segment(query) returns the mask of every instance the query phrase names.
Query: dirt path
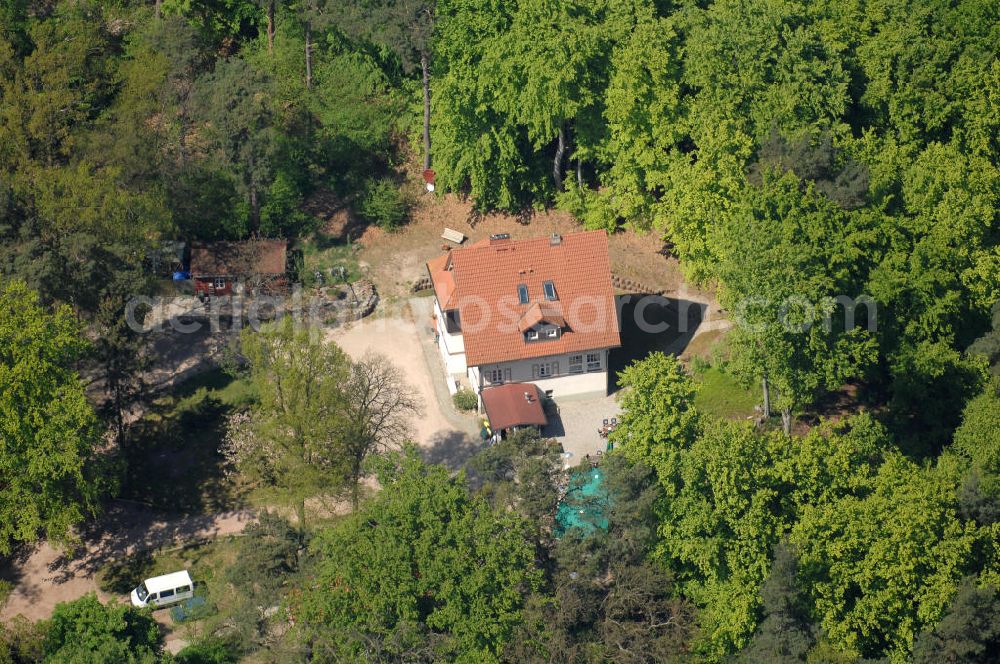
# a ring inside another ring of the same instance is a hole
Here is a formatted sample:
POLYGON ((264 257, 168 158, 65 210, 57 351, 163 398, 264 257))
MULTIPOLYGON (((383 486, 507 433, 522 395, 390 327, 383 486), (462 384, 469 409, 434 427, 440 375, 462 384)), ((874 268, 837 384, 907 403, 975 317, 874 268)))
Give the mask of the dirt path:
POLYGON ((100 519, 87 527, 80 550, 71 557, 47 542, 42 542, 15 559, 9 569, 0 570, 1 574, 15 583, 15 588, 0 611, 0 620, 7 621, 20 613, 32 621, 48 618, 57 603, 76 599, 90 592, 96 592, 103 602, 114 597, 98 589, 96 575, 105 564, 136 551, 172 544, 239 533, 254 516, 248 511, 236 511, 210 515, 200 515, 171 519, 158 512, 117 500, 100 519))

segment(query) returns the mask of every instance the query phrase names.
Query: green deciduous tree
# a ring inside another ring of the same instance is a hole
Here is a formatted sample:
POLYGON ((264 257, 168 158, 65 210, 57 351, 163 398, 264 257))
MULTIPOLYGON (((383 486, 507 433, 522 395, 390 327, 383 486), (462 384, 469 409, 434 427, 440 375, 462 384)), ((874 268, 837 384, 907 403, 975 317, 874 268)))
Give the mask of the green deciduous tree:
POLYGON ((660 541, 656 554, 682 581, 685 594, 699 606, 704 649, 716 657, 733 648, 742 647, 754 628, 759 604, 759 589, 769 571, 771 551, 786 527, 790 515, 782 508, 781 501, 784 485, 776 467, 786 450, 779 438, 758 436, 748 424, 712 422, 666 474, 660 470, 660 479, 666 494, 661 507, 660 541))
POLYGON ((614 203, 614 218, 604 220, 604 225, 614 227, 620 217, 641 228, 651 228, 655 223, 663 230, 664 224, 652 220, 656 200, 672 189, 668 174, 679 153, 679 145, 684 136, 684 110, 682 106, 680 40, 673 22, 666 19, 640 21, 627 41, 618 46, 612 54, 604 115, 607 120, 608 141, 602 148, 603 156, 609 164, 601 179, 614 203))
POLYGON ((75 367, 86 348, 79 324, 68 307, 61 307, 50 313, 40 306, 37 295, 17 281, 0 286, 0 472, 0 552, 9 553, 15 542, 32 542, 42 535, 58 540, 70 536, 70 528, 96 512, 102 488, 106 488, 97 471, 96 449, 100 441, 100 428, 75 367))
POLYGON ((675 467, 679 453, 693 442, 697 433, 698 416, 693 407, 695 391, 694 383, 676 358, 658 352, 629 366, 620 375, 620 384, 623 390, 619 399, 623 411, 618 426, 608 438, 617 445, 621 445, 625 455, 634 462, 643 463, 657 470, 662 476, 675 467))
POLYGON ((788 132, 839 122, 848 104, 848 77, 838 52, 840 45, 825 40, 803 4, 795 1, 756 3, 739 0, 725 0, 710 5, 702 11, 689 12, 686 16, 689 35, 685 52, 685 82, 696 90, 691 121, 695 142, 699 144, 698 135, 721 120, 730 120, 735 124, 729 129, 735 139, 742 133, 760 141, 774 128, 788 132))
POLYGON ((958 424, 963 403, 980 390, 983 370, 979 362, 960 353, 985 327, 992 304, 1000 294, 997 271, 985 266, 995 264, 997 248, 994 233, 1000 196, 1000 175, 985 159, 963 154, 956 145, 933 143, 918 151, 911 147, 872 139, 865 149, 871 152, 872 191, 877 192, 876 205, 896 207, 897 214, 875 216, 865 234, 876 239, 866 290, 880 305, 880 344, 890 372, 894 414, 899 420, 898 428, 916 452, 927 453, 940 449, 958 424))
POLYGON ((994 378, 981 395, 971 400, 964 410, 962 423, 956 431, 950 451, 956 453, 968 467, 967 474, 959 493, 963 513, 983 524, 1000 522, 1000 379, 994 378))
POLYGON ((748 381, 762 381, 766 409, 772 401, 781 413, 785 432, 790 433, 793 410, 811 402, 820 389, 838 389, 847 378, 857 377, 877 358, 877 346, 867 321, 853 321, 853 305, 860 295, 853 257, 857 252, 844 237, 844 212, 807 185, 804 190, 795 176, 765 174, 761 188, 747 188, 745 198, 715 233, 720 260, 718 272, 722 281, 721 301, 734 315, 735 328, 730 336, 733 371, 748 381), (837 298, 848 298, 842 310, 837 298))
POLYGON ((484 499, 470 496, 462 476, 452 479, 444 467, 426 465, 411 452, 403 455, 390 455, 379 476, 383 490, 357 514, 317 536, 312 549, 318 557, 316 579, 295 610, 306 623, 303 629, 313 651, 323 657, 344 658, 365 657, 387 662, 416 657, 457 661, 495 661, 519 622, 524 598, 539 583, 528 526, 518 515, 493 510, 484 499))
MULTIPOLYGON (((638 453, 654 465, 665 496, 658 504, 659 524, 655 557, 675 576, 683 594, 699 607, 700 637, 697 650, 711 658, 718 658, 746 645, 757 623, 761 588, 771 565, 772 548, 788 533, 803 528, 804 514, 867 496, 877 487, 890 442, 884 429, 870 415, 859 415, 840 423, 823 425, 803 437, 789 438, 780 433, 761 434, 745 423, 714 421, 689 410, 691 388, 676 362, 664 358, 634 365, 631 369, 644 368, 643 381, 626 385, 622 400, 624 411, 615 437, 625 457, 638 453), (670 432, 684 422, 680 439, 670 432), (632 393, 634 385, 642 385, 641 395, 632 393), (679 393, 685 398, 677 405, 679 393)), ((794 545, 801 547, 809 538, 810 554, 827 555, 830 529, 817 526, 794 545)), ((911 601, 908 586, 900 585, 892 601, 904 606, 911 601)), ((984 534, 972 530, 969 547, 980 547, 984 534)), ((834 635, 839 648, 851 649, 842 632, 834 635)), ((934 583, 930 573, 917 575, 921 583, 934 583)), ((853 517, 871 524, 876 516, 853 517)), ((966 527, 956 519, 953 526, 964 532, 966 527)), ((952 472, 952 493, 959 474, 952 472)), ((830 604, 844 608, 839 597, 830 604)), ((810 591, 813 577, 802 588, 810 591)), ((954 507, 954 494, 945 501, 954 507)), ((900 536, 911 532, 903 525, 900 536)), ((811 593, 808 602, 819 602, 811 593)))
POLYGON ((339 436, 347 403, 343 387, 350 378, 350 360, 336 344, 320 342, 317 331, 299 327, 290 317, 266 326, 258 332, 248 328, 242 335, 242 351, 249 363, 251 379, 259 399, 248 413, 236 415, 231 420, 223 450, 227 458, 243 474, 265 485, 278 488, 297 510, 300 532, 305 532, 305 498, 324 492, 342 489, 344 475, 339 436))
POLYGON ((163 653, 163 639, 158 625, 149 612, 119 604, 102 604, 95 595, 91 594, 72 602, 57 605, 51 619, 45 623, 45 637, 44 642, 45 662, 59 662, 107 664, 127 663, 146 664, 169 661, 163 653))
POLYGON ((927 470, 895 454, 889 455, 868 489, 802 508, 799 521, 791 530, 791 540, 799 552, 802 583, 814 603, 816 618, 835 644, 868 657, 888 654, 893 661, 905 661, 917 633, 940 620, 964 576, 974 570, 986 533, 957 517, 955 495, 959 475, 940 468, 927 470))

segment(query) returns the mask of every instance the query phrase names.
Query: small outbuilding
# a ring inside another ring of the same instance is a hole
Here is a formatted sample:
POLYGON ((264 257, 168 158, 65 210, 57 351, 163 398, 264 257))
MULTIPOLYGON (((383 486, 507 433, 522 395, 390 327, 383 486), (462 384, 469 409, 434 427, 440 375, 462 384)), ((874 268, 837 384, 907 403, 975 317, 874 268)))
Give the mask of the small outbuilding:
POLYGON ((490 424, 490 428, 495 432, 509 431, 529 427, 543 428, 548 422, 543 405, 543 395, 537 386, 531 383, 510 383, 484 388, 481 394, 484 409, 490 424))
POLYGON ((194 281, 195 291, 197 295, 220 296, 233 294, 236 283, 242 282, 250 291, 279 292, 287 290, 287 240, 248 240, 239 242, 196 243, 191 246, 190 269, 191 277, 194 281))

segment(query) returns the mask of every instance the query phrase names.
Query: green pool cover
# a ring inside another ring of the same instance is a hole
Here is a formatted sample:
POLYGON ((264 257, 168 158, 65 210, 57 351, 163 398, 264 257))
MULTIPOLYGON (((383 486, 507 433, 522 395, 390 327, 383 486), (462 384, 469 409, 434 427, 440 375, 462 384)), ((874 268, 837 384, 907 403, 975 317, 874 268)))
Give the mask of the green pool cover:
POLYGON ((604 473, 598 468, 584 471, 576 471, 570 477, 570 482, 566 494, 556 510, 556 536, 560 537, 571 528, 578 528, 587 533, 599 529, 606 530, 608 526, 607 512, 609 501, 606 490, 602 487, 604 473))

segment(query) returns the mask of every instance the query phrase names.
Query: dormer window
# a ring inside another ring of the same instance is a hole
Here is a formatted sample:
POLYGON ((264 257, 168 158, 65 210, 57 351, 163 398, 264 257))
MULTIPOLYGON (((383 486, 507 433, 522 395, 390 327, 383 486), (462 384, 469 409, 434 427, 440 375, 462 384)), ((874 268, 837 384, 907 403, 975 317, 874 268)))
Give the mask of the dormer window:
POLYGON ((524 335, 525 341, 535 341, 559 338, 561 330, 558 326, 552 325, 541 325, 539 326, 525 331, 524 335))
POLYGON ((544 296, 546 301, 554 301, 558 299, 554 285, 553 281, 545 281, 543 284, 543 290, 544 296))
POLYGON ((518 295, 520 304, 528 304, 529 300, 528 289, 525 284, 519 284, 518 287, 518 295))

